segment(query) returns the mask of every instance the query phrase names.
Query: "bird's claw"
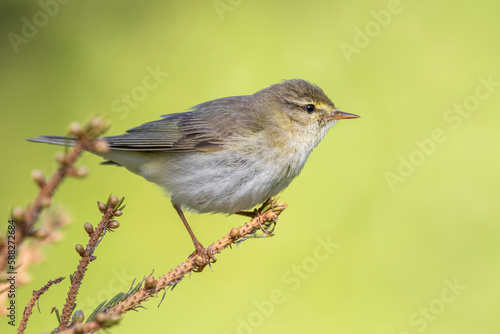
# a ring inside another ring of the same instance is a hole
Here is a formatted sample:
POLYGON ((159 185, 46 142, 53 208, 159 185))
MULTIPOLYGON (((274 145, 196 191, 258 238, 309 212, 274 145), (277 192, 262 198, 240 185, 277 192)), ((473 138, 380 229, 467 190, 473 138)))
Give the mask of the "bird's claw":
POLYGON ((214 256, 215 253, 213 249, 213 245, 211 245, 207 248, 204 248, 201 243, 197 241, 195 244, 196 251, 191 255, 195 258, 194 264, 195 268, 194 269, 195 272, 201 272, 208 264, 211 269, 211 263, 215 263, 217 260, 214 256))

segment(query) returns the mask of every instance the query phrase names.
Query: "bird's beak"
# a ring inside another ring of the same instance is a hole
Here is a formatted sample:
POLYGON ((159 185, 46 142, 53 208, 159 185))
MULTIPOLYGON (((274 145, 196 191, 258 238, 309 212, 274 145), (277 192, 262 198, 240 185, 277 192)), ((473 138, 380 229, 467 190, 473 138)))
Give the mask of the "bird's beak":
POLYGON ((339 111, 335 111, 329 118, 331 120, 350 119, 356 118, 360 118, 360 116, 353 114, 339 111))

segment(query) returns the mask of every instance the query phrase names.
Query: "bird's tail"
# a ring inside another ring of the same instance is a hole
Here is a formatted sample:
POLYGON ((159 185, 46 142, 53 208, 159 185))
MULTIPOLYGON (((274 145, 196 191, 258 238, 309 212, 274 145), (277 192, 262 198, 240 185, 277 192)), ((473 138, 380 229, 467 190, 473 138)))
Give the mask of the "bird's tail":
POLYGON ((34 142, 46 143, 50 144, 68 146, 74 146, 76 143, 76 139, 71 137, 57 136, 41 136, 39 137, 26 139, 27 141, 34 142))

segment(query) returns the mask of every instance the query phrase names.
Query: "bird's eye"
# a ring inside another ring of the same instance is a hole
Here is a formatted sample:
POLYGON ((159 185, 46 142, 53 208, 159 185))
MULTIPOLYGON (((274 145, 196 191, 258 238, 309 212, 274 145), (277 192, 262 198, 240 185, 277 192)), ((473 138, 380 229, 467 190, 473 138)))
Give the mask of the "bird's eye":
POLYGON ((315 110, 316 108, 314 104, 308 104, 304 106, 305 109, 307 113, 312 114, 315 110))

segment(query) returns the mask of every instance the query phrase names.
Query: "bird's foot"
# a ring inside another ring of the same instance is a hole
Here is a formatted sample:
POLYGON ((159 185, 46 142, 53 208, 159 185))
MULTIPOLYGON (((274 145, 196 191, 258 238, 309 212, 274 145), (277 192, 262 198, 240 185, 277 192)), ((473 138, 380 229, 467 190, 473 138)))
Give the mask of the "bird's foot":
POLYGON ((264 232, 266 236, 272 236, 272 232, 274 231, 275 226, 274 224, 270 230, 268 224, 264 224, 262 220, 262 215, 268 208, 269 206, 269 209, 274 210, 274 206, 279 198, 280 197, 278 197, 274 199, 269 198, 257 209, 252 210, 254 211, 240 211, 235 214, 246 216, 252 218, 257 218, 258 220, 259 225, 260 229, 264 232))
POLYGON ((191 254, 192 257, 193 255, 195 260, 194 263, 195 266, 194 271, 197 272, 201 272, 208 265, 211 269, 211 263, 214 263, 218 260, 214 256, 213 244, 208 247, 209 248, 204 248, 202 244, 196 240, 194 243, 196 251, 191 254))
POLYGON ((261 214, 266 211, 268 211, 265 209, 271 209, 271 211, 274 211, 274 204, 276 204, 279 198, 280 197, 277 197, 273 199, 269 198, 261 205, 258 210, 261 214))

